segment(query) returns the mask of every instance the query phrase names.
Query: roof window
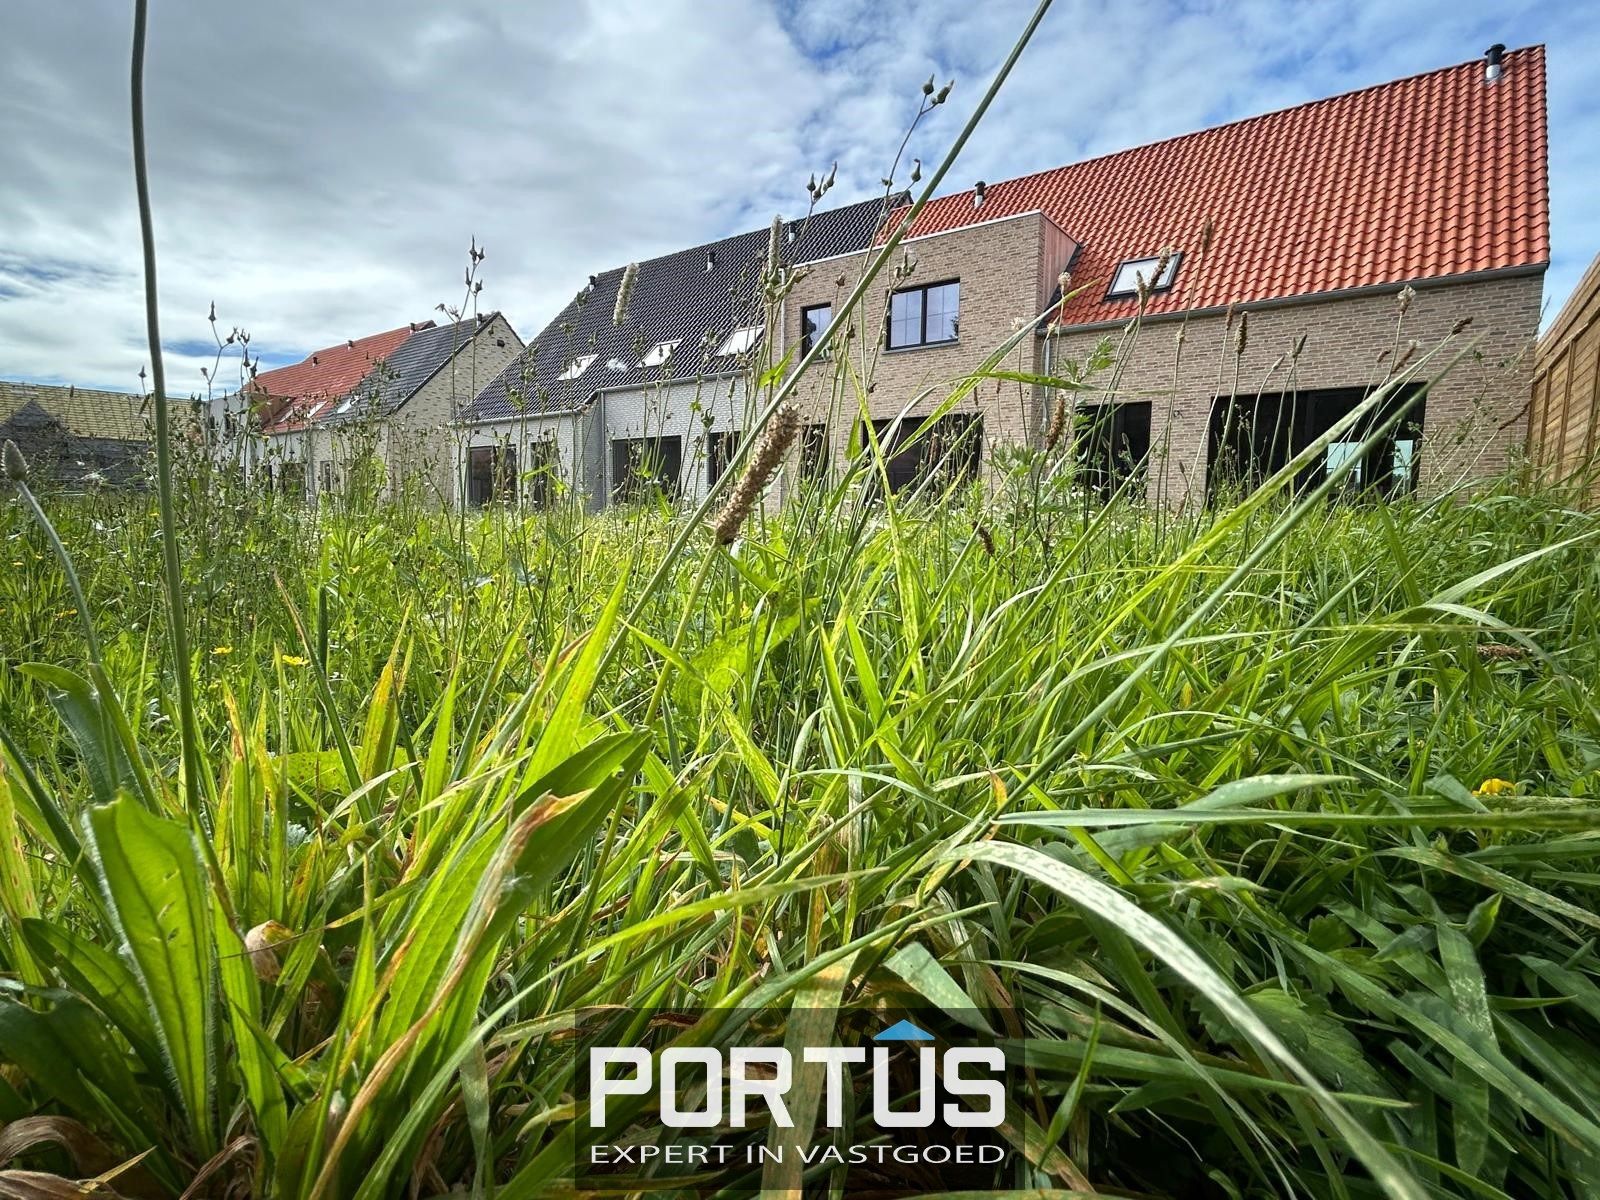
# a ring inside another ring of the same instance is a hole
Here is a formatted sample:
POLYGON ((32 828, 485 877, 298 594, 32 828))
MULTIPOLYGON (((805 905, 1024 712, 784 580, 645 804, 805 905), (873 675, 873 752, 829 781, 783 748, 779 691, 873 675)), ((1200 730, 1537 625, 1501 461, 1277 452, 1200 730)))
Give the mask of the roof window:
POLYGON ((593 354, 579 356, 570 360, 566 368, 556 378, 561 381, 567 381, 574 380, 582 376, 595 360, 597 356, 593 354))
POLYGON ((762 333, 762 325, 753 325, 733 330, 722 343, 717 352, 718 358, 746 353, 758 342, 762 333))
POLYGON ((1167 262, 1158 279, 1154 277, 1163 256, 1157 255, 1125 260, 1118 266, 1106 295, 1107 299, 1138 294, 1140 277, 1146 281, 1151 291, 1162 291, 1171 287, 1182 258, 1182 252, 1173 252, 1166 256, 1167 262))
POLYGON ((648 351, 641 360, 639 366, 644 367, 658 367, 665 363, 682 339, 672 339, 665 341, 659 342, 648 351))

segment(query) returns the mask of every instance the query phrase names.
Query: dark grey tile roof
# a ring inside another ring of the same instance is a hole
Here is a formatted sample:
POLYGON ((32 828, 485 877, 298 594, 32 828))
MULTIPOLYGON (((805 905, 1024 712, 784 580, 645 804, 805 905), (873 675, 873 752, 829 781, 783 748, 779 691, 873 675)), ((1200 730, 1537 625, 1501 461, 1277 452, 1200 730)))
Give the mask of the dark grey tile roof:
MULTIPOLYGON (((577 410, 601 389, 642 386, 666 380, 687 380, 737 369, 737 361, 715 353, 731 331, 763 322, 758 287, 768 251, 770 227, 640 262, 623 324, 613 325, 617 294, 625 268, 614 268, 598 275, 477 397, 463 417, 469 421, 488 421, 577 410), (657 344, 678 339, 675 353, 662 366, 640 366, 641 359, 657 344), (595 360, 576 380, 558 379, 574 359, 593 354, 595 360)), ((886 209, 881 198, 821 212, 785 225, 783 253, 786 263, 799 264, 863 250, 871 246, 886 209)), ((905 202, 902 195, 890 198, 889 208, 905 202)))
POLYGON ((500 314, 490 313, 477 318, 444 325, 430 325, 412 333, 368 374, 346 399, 354 398, 356 402, 348 411, 341 411, 343 403, 335 406, 319 423, 329 424, 350 421, 380 419, 393 413, 470 342, 477 328, 485 327, 500 314))

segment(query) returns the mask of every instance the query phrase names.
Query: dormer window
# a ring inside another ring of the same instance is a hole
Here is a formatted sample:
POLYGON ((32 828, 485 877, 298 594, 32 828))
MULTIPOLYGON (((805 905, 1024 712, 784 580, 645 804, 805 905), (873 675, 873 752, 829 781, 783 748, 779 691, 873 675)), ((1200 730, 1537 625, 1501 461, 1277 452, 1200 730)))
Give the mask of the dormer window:
POLYGON ((570 381, 581 377, 596 359, 597 355, 589 354, 576 357, 569 361, 568 365, 556 378, 561 381, 570 381))
POLYGON ((754 325, 733 330, 722 343, 717 352, 717 357, 723 357, 744 354, 756 345, 762 333, 762 326, 754 325))
POLYGON ((1152 292, 1164 291, 1171 287, 1182 258, 1182 252, 1173 252, 1168 258, 1167 264, 1159 279, 1154 278, 1162 256, 1157 255, 1125 260, 1118 266, 1106 295, 1106 299, 1137 295, 1139 279, 1143 277, 1152 292))
POLYGON ((640 361, 640 367, 658 367, 664 364, 672 354, 681 339, 674 339, 658 343, 649 350, 640 361))

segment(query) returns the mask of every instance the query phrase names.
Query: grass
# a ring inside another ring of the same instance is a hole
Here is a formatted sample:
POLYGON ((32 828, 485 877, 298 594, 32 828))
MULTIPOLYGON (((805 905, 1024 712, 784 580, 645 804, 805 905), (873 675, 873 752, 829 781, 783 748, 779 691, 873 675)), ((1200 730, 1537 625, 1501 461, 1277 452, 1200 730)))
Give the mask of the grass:
POLYGON ((718 1010, 812 1006, 820 988, 848 1014, 915 1002, 1018 1014, 1034 1068, 1011 1130, 1033 1166, 996 1183, 1145 1195, 1373 1195, 1529 1196, 1591 1195, 1600 1140, 1596 927, 1596 517, 1507 485, 1472 501, 1366 507, 1278 501, 1174 521, 1118 504, 1086 522, 1068 499, 1047 538, 1006 512, 1010 492, 859 509, 845 485, 762 518, 731 553, 702 536, 669 560, 675 520, 657 512, 473 517, 464 543, 454 517, 237 504, 179 505, 186 574, 202 762, 199 811, 185 814, 172 678, 160 651, 160 519, 141 497, 106 496, 49 506, 84 590, 103 668, 89 663, 74 601, 40 527, 19 504, 5 511, 3 889, 0 1116, 48 1119, 98 1143, 98 1160, 34 1144, 31 1163, 77 1177, 143 1153, 110 1187, 175 1196, 201 1172, 265 1196, 432 1194, 457 1184, 540 1196, 571 1171, 570 1027, 587 1012, 645 1005, 693 1014, 685 1040, 716 1039, 718 1010))

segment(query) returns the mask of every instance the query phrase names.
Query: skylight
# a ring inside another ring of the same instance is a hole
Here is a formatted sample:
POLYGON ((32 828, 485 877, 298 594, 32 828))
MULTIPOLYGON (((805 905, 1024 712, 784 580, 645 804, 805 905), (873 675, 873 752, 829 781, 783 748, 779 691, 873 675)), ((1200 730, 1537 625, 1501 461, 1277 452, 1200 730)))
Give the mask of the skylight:
POLYGON ((658 343, 645 354, 640 363, 641 367, 657 367, 665 363, 681 340, 682 339, 674 339, 658 343))
POLYGON ((607 366, 612 372, 619 373, 625 372, 629 369, 629 365, 626 361, 614 357, 608 361, 607 366))
POLYGON ((347 413, 354 407, 356 397, 352 396, 347 398, 339 404, 335 411, 335 415, 341 415, 347 413))
POLYGON ((758 341, 762 332, 762 326, 754 325, 734 330, 723 342, 717 353, 718 358, 747 353, 758 341))
POLYGON ((556 378, 561 381, 568 381, 578 379, 591 366, 597 356, 593 354, 589 354, 576 357, 569 362, 566 368, 556 378))
POLYGON ((1136 295, 1138 291, 1138 279, 1142 276, 1152 291, 1162 291, 1171 287, 1182 258, 1181 252, 1175 252, 1170 255, 1166 266, 1158 280, 1153 278, 1161 256, 1155 255, 1141 258, 1124 260, 1117 269, 1107 293, 1107 298, 1136 295))

